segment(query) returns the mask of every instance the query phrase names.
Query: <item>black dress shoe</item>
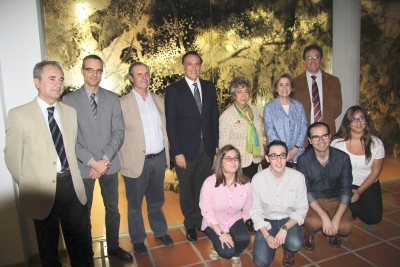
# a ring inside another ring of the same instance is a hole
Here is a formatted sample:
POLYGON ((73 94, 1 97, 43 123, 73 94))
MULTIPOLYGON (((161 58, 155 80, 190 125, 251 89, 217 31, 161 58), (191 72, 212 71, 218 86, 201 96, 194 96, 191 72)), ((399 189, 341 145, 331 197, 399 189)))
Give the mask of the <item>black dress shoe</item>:
POLYGON ((134 245, 134 251, 139 255, 146 255, 148 253, 147 248, 143 242, 139 242, 139 243, 132 244, 134 245))
POLYGON ((185 229, 187 230, 186 235, 187 240, 190 241, 197 241, 197 234, 195 228, 188 228, 190 229, 185 229))
POLYGON ((253 220, 252 222, 252 219, 248 219, 245 223, 246 227, 247 227, 248 231, 253 232, 255 232, 253 220))
POLYGON ((133 259, 132 255, 128 252, 119 247, 118 248, 113 250, 109 249, 108 250, 108 255, 111 256, 116 256, 122 260, 127 261, 132 261, 133 259))
POLYGON ((174 245, 174 242, 171 237, 168 234, 157 238, 156 239, 160 240, 164 246, 168 247, 174 245))

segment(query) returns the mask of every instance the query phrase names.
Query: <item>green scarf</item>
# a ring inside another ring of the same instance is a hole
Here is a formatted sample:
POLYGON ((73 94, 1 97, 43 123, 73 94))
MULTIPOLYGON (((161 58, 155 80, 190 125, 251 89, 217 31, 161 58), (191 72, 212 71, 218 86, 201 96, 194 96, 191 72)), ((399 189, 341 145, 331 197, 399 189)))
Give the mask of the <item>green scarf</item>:
POLYGON ((247 134, 246 143, 246 151, 252 154, 253 158, 257 158, 261 156, 260 144, 259 143, 257 131, 256 127, 254 125, 254 115, 252 110, 248 104, 243 105, 243 106, 238 103, 234 100, 234 105, 241 118, 248 122, 247 134), (249 117, 242 111, 246 109, 248 109, 249 114, 250 116, 250 120, 249 117))

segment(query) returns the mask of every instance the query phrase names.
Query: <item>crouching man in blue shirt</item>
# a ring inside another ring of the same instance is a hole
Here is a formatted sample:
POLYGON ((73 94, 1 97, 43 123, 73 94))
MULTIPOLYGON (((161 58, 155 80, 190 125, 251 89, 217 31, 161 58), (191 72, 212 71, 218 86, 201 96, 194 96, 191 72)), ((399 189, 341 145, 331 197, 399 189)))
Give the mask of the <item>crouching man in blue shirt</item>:
POLYGON ((304 174, 307 188, 307 195, 309 206, 304 225, 304 244, 303 246, 306 251, 311 252, 315 250, 314 235, 322 229, 322 233, 327 236, 329 240, 329 244, 332 249, 339 249, 341 245, 341 241, 340 236, 347 236, 350 234, 353 224, 351 212, 348 206, 350 204, 352 193, 352 168, 349 156, 345 153, 337 149, 330 146, 331 137, 328 125, 322 122, 315 122, 308 127, 307 134, 309 141, 313 148, 308 150, 301 155, 298 159, 297 170, 304 174))

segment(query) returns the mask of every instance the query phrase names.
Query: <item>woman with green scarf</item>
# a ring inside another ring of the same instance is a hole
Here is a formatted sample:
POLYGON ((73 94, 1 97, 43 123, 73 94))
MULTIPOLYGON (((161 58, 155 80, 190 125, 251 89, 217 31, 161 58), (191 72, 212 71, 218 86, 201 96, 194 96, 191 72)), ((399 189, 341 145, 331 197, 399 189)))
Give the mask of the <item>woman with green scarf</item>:
POLYGON ((259 165, 264 155, 262 128, 262 122, 260 117, 258 108, 255 106, 247 103, 249 99, 251 86, 250 81, 242 77, 235 77, 231 82, 230 89, 233 100, 233 104, 223 112, 219 119, 219 147, 222 147, 228 144, 230 144, 239 149, 241 156, 241 166, 244 174, 251 179, 258 171, 259 165))

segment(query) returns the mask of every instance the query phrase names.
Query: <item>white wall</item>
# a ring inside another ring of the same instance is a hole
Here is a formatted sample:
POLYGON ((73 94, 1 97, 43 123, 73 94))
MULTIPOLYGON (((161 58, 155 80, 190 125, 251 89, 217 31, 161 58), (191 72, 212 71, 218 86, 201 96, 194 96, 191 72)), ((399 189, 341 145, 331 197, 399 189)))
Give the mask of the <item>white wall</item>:
MULTIPOLYGON (((34 64, 42 60, 42 51, 39 24, 41 21, 38 16, 38 1, 24 0, 1 0, 0 5, 0 102, 0 146, 2 151, 4 148, 6 119, 8 110, 12 108, 31 101, 37 95, 37 91, 33 84, 32 72, 34 64)), ((17 188, 4 163, 4 154, 1 150, 0 156, 0 266, 26 261, 30 254, 37 253, 37 246, 32 221, 25 218, 19 218, 16 207, 17 188)))

